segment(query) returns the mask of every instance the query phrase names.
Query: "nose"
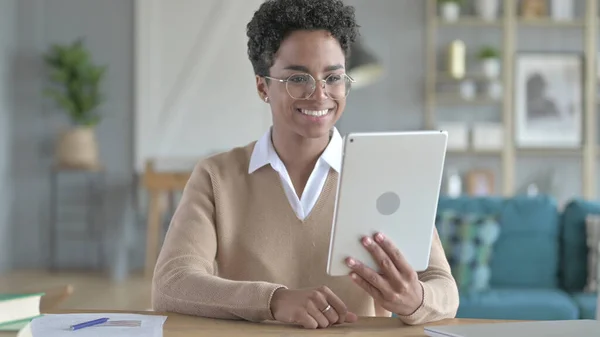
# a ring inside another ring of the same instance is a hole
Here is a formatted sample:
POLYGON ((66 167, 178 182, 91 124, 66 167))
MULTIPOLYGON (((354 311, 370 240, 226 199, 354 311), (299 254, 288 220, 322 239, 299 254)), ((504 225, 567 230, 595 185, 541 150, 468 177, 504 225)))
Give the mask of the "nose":
POLYGON ((314 93, 312 98, 319 101, 326 100, 330 97, 327 96, 325 85, 326 84, 322 81, 318 81, 316 85, 314 93))

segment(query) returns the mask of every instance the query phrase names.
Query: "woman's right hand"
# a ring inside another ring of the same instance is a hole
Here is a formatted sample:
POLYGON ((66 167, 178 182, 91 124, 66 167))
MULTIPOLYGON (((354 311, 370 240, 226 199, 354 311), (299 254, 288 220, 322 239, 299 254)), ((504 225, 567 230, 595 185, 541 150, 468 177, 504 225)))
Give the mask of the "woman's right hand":
POLYGON ((341 299, 325 286, 309 289, 291 290, 282 288, 275 291, 271 300, 271 310, 275 320, 285 323, 299 324, 306 328, 312 329, 329 327, 334 324, 351 323, 355 322, 358 318, 356 314, 348 311, 346 306, 341 299))

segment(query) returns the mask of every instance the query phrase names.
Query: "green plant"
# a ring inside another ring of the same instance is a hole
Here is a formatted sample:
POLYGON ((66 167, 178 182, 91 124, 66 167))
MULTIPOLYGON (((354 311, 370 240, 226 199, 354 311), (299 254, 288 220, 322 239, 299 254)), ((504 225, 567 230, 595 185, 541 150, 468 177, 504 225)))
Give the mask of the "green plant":
POLYGON ((478 54, 479 59, 483 60, 488 59, 497 59, 501 56, 500 55, 499 51, 495 48, 490 46, 486 46, 481 49, 478 54))
POLYGON ((80 126, 94 126, 100 122, 101 118, 96 109, 103 103, 104 97, 100 91, 100 85, 108 67, 94 64, 89 52, 84 45, 83 39, 79 38, 71 44, 54 44, 44 56, 44 60, 49 69, 49 78, 51 85, 45 92, 49 97, 53 98, 60 107, 66 111, 73 124, 80 126))

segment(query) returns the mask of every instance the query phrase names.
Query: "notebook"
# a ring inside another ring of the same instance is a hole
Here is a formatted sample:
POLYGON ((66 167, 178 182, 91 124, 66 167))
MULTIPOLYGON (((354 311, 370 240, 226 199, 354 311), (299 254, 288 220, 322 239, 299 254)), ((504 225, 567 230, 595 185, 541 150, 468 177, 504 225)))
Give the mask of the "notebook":
POLYGON ((508 337, 559 337, 600 336, 600 321, 592 320, 562 320, 558 321, 511 322, 503 323, 470 324, 466 325, 429 326, 424 328, 425 334, 430 337, 508 337))
POLYGON ((31 319, 40 315, 40 303, 43 293, 29 293, 27 294, 0 294, 0 331, 18 331, 24 327, 31 319))
POLYGON ((32 337, 139 337, 159 337, 163 336, 163 325, 168 317, 166 316, 147 314, 107 313, 96 313, 92 314, 49 314, 36 318, 31 321, 30 329, 32 337), (76 324, 98 319, 99 318, 109 318, 108 323, 91 326, 74 331, 69 330, 71 326, 76 324), (128 321, 138 321, 140 324, 127 324, 128 321), (109 324, 112 322, 117 324, 109 324))

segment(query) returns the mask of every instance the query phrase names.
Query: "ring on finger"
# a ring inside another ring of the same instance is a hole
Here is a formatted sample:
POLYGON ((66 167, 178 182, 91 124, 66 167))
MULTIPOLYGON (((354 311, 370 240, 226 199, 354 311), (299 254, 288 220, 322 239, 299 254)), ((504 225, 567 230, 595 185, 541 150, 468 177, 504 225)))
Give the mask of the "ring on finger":
POLYGON ((323 313, 323 314, 330 310, 331 310, 332 306, 331 308, 331 305, 329 305, 324 309, 320 311, 323 313))

